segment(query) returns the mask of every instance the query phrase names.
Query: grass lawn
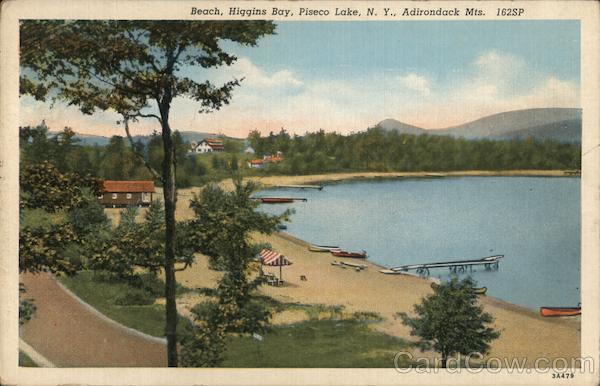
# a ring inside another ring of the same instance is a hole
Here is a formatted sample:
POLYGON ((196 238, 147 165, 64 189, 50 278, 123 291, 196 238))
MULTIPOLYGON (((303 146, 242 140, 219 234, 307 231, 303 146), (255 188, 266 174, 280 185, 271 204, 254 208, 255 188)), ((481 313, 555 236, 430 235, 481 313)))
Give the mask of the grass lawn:
MULTIPOLYGON (((95 279, 92 271, 82 271, 72 277, 67 277, 63 276, 59 277, 60 282, 62 283, 79 297, 106 316, 126 326, 153 336, 164 337, 165 319, 165 315, 164 306, 155 304, 147 305, 128 305, 124 306, 115 304, 115 300, 124 293, 129 292, 131 288, 127 283, 112 282, 108 282, 95 279)), ((178 330, 182 331, 186 330, 186 319, 180 317, 179 321, 178 330)))
POLYGON ((394 355, 408 345, 403 339, 373 331, 366 323, 355 320, 329 320, 311 320, 294 324, 275 327, 264 336, 264 340, 259 342, 251 337, 240 337, 232 338, 228 345, 224 367, 320 367, 327 368, 342 367, 375 368, 394 367, 394 355))
POLYGON ((24 367, 39 367, 28 355, 21 351, 19 351, 19 366, 24 367))
MULTIPOLYGON (((374 331, 369 325, 375 321, 372 315, 351 314, 342 319, 341 308, 316 305, 306 305, 281 303, 267 297, 260 298, 275 312, 291 309, 301 309, 305 311, 309 320, 292 324, 275 326, 265 335, 263 341, 259 342, 248 336, 234 336, 229 339, 224 367, 363 367, 388 368, 394 366, 394 354, 409 345, 402 339, 374 331)), ((162 337, 165 323, 164 307, 160 305, 146 305, 124 306, 115 304, 116 299, 132 289, 128 284, 120 282, 109 282, 95 278, 92 271, 82 271, 72 278, 62 277, 59 280, 82 299, 110 318, 127 326, 151 335, 162 337)), ((180 318, 179 331, 186 333, 189 329, 186 318, 180 318)))

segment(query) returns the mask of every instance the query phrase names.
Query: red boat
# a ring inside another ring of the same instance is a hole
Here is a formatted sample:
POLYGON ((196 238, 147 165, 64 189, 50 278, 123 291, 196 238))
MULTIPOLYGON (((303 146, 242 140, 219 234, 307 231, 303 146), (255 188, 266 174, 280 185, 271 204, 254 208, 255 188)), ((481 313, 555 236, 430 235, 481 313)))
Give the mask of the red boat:
POLYGON ((359 253, 357 252, 351 252, 340 250, 338 251, 331 251, 332 255, 337 257, 354 258, 365 258, 367 257, 367 253, 363 249, 363 251, 359 253))
POLYGON ((540 315, 544 317, 553 317, 568 316, 572 316, 581 315, 581 307, 540 307, 540 315))

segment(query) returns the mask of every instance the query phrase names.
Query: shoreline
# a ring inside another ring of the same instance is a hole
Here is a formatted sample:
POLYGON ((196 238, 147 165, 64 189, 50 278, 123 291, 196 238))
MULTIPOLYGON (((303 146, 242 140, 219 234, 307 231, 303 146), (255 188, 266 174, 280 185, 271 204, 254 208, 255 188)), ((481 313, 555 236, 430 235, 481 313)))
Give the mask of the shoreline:
MULTIPOLYGON (((521 313, 525 315, 529 314, 529 316, 535 318, 539 317, 539 313, 534 310, 521 305, 491 296, 486 295, 481 298, 483 304, 491 304, 511 311, 521 313)), ((270 236, 273 237, 278 237, 287 240, 300 246, 306 248, 311 244, 286 232, 279 231, 270 236)), ((435 282, 431 278, 425 277, 421 277, 417 275, 407 274, 394 275, 394 277, 412 277, 431 283, 435 282)), ((360 263, 375 267, 377 269, 388 269, 388 267, 383 266, 367 259, 360 263)), ((546 318, 547 321, 557 321, 561 323, 575 319, 546 318)))
MULTIPOLYGON (((243 178, 259 183, 266 188, 271 188, 280 185, 286 185, 333 184, 342 182, 363 181, 390 180, 408 178, 437 178, 460 177, 553 177, 555 178, 580 177, 580 172, 571 170, 503 170, 499 171, 483 170, 469 170, 463 171, 393 172, 346 172, 298 175, 247 176, 243 178)), ((225 179, 218 182, 218 185, 226 189, 232 189, 232 184, 229 179, 225 179)))

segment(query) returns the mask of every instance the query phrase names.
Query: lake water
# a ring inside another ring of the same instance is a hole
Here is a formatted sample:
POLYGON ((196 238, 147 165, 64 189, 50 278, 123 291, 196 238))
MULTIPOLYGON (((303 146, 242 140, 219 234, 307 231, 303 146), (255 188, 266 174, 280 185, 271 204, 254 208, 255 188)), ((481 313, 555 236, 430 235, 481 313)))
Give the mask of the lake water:
MULTIPOLYGON (((286 208, 295 208, 286 232, 310 243, 328 245, 338 245, 347 250, 367 250, 370 261, 388 267, 408 264, 479 258, 503 253, 498 270, 487 271, 482 267, 476 267, 474 272, 467 272, 482 286, 488 287, 488 294, 532 309, 542 306, 576 306, 580 299, 580 178, 506 177, 458 177, 454 178, 422 178, 343 183, 328 185, 321 191, 276 189, 260 192, 262 196, 285 197, 306 197, 308 201, 291 204, 261 205, 260 209, 272 213, 280 213, 286 208)), ((431 269, 431 276, 446 280, 450 277, 448 268, 431 269)))

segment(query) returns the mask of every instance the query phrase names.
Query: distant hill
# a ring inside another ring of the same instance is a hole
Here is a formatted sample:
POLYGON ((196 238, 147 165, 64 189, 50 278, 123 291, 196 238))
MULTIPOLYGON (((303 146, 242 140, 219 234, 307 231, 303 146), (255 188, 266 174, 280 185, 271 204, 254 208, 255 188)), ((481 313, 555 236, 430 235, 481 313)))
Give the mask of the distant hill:
POLYGON ((380 122, 379 126, 386 130, 395 130, 401 133, 413 134, 450 135, 456 137, 463 137, 467 139, 511 139, 516 138, 521 139, 530 137, 541 140, 546 139, 551 139, 563 142, 571 142, 576 143, 581 141, 581 122, 582 110, 574 108, 538 108, 505 112, 488 116, 463 124, 442 129, 428 130, 406 124, 396 120, 388 119, 380 122))
POLYGON ((502 134, 491 138, 504 139, 523 139, 531 137, 541 140, 550 139, 565 143, 581 143, 581 119, 575 119, 573 120, 569 120, 550 123, 519 130, 512 131, 508 133, 502 134))
MULTIPOLYGON (((105 146, 109 143, 110 137, 96 135, 82 134, 78 134, 74 137, 79 140, 79 145, 98 146, 105 146)), ((190 142, 195 141, 197 142, 206 138, 214 138, 219 137, 219 134, 188 131, 182 131, 181 134, 185 141, 190 142)), ((132 137, 135 142, 140 141, 145 144, 149 142, 152 136, 148 135, 136 135, 132 137)), ((226 139, 237 140, 243 141, 243 139, 236 138, 225 136, 222 137, 226 139)), ((125 133, 123 133, 122 137, 125 137, 125 133)))
POLYGON ((96 146, 105 146, 109 143, 109 138, 107 137, 95 135, 81 134, 76 134, 74 138, 80 141, 77 143, 81 145, 96 146))
POLYGON ((396 131, 400 134, 404 134, 419 135, 423 134, 428 133, 428 130, 415 126, 404 123, 394 119, 386 119, 380 122, 379 122, 378 126, 383 129, 389 131, 396 131))

